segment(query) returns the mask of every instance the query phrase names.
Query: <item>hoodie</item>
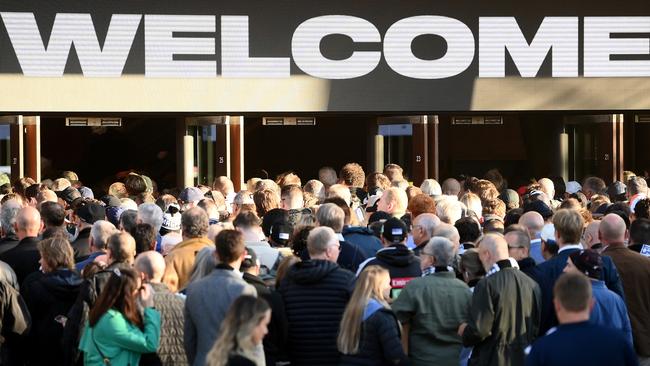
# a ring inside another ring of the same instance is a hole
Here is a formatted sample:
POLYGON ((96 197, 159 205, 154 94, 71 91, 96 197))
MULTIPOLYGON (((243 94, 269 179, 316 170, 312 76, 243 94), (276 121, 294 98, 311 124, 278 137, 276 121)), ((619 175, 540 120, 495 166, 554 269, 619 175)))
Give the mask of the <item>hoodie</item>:
MULTIPOLYGON (((357 273, 357 277, 367 266, 374 265, 379 265, 385 268, 389 271, 391 279, 391 289, 398 290, 404 287, 411 279, 421 277, 420 258, 415 255, 412 250, 408 249, 405 244, 394 244, 378 251, 375 257, 370 258, 360 265, 357 273)), ((392 297, 398 294, 392 290, 392 297)))
POLYGON ((342 268, 335 263, 324 260, 306 260, 297 263, 290 267, 286 277, 280 284, 279 292, 284 302, 289 331, 287 348, 289 352, 289 358, 292 365, 338 365, 339 359, 339 354, 336 343, 340 321, 354 286, 354 274, 342 268))

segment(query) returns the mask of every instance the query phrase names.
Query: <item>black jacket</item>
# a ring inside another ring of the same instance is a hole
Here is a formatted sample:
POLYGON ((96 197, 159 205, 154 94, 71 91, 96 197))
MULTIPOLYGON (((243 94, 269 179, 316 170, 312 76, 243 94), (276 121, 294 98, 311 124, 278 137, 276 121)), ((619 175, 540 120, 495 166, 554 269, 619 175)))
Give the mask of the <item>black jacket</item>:
POLYGON ((289 331, 288 342, 289 355, 292 366, 307 365, 311 366, 326 365, 338 365, 340 355, 336 344, 340 320, 354 287, 354 274, 340 267, 335 263, 323 260, 308 260, 294 264, 289 270, 286 277, 282 282, 279 289, 284 302, 289 331))
POLYGON ((527 257, 517 262, 521 271, 529 276, 534 279, 535 279, 535 273, 537 269, 536 263, 535 260, 531 257, 527 257))
MULTIPOLYGON (((563 272, 570 254, 581 249, 567 249, 560 252, 550 259, 538 265, 532 273, 532 276, 539 285, 542 291, 542 309, 539 335, 544 335, 549 329, 558 324, 553 304, 553 289, 555 282, 563 272)), ((611 258, 602 255, 603 269, 601 273, 601 280, 603 280, 609 289, 618 294, 625 300, 622 284, 615 266, 611 258)))
POLYGON ((71 243, 74 252, 74 256, 75 262, 79 262, 85 259, 89 256, 90 252, 90 248, 89 243, 90 237, 91 227, 86 227, 80 231, 75 241, 71 243))
POLYGON ((278 292, 271 289, 267 286, 261 278, 245 272, 243 276, 244 281, 256 288, 258 296, 267 301, 271 307, 271 320, 268 326, 268 332, 263 341, 265 357, 267 365, 274 365, 278 362, 288 360, 286 348, 288 328, 284 305, 282 298, 278 292))
POLYGON ((1 255, 0 259, 10 265, 15 272, 17 276, 18 281, 21 286, 27 276, 39 270, 40 266, 39 262, 40 256, 37 246, 40 239, 36 237, 26 237, 21 240, 17 246, 1 255))
POLYGON ((25 352, 20 348, 24 341, 23 337, 28 334, 31 323, 31 318, 25 302, 16 289, 5 281, 0 279, 0 364, 5 365, 18 365, 22 364, 25 357, 25 352))
POLYGON ((15 234, 11 234, 7 236, 0 239, 0 255, 16 247, 19 241, 15 234))
POLYGON ((30 365, 58 365, 63 363, 62 338, 64 326, 63 321, 77 298, 82 280, 75 272, 67 269, 61 269, 48 273, 34 272, 26 278, 21 288, 21 293, 26 303, 33 320, 33 325, 28 338, 28 345, 38 345, 38 352, 30 352, 26 353, 30 365))
MULTIPOLYGON (((337 264, 344 269, 354 272, 356 272, 361 264, 366 261, 366 257, 361 248, 355 244, 351 243, 347 241, 339 241, 340 247, 340 252, 337 260, 337 264)), ((300 256, 302 260, 306 260, 310 259, 309 254, 306 248, 301 252, 300 256)))
POLYGON ((340 365, 351 366, 384 366, 409 365, 408 358, 403 351, 400 339, 400 332, 397 320, 393 312, 389 309, 381 309, 374 313, 361 323, 362 331, 359 346, 359 351, 354 355, 343 355, 341 361, 340 365))
POLYGON ((382 248, 382 244, 379 238, 374 235, 373 231, 366 227, 354 226, 347 226, 342 229, 342 234, 345 240, 357 246, 367 258, 375 256, 377 251, 382 248))
POLYGON ((394 289, 401 289, 412 279, 421 276, 420 260, 405 244, 396 244, 382 249, 378 251, 376 257, 369 259, 359 267, 358 274, 366 267, 372 265, 379 265, 385 268, 389 271, 391 279, 391 287, 394 289))

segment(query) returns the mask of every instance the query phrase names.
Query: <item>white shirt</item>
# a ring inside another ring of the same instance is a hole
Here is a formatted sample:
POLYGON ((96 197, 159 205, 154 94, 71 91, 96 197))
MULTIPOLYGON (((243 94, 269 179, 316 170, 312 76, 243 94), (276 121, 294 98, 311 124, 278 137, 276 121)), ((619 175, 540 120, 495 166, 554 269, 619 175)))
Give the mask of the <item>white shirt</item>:
POLYGON ((559 249, 558 252, 559 253, 566 250, 573 249, 577 249, 582 250, 584 249, 582 245, 580 244, 568 244, 559 249))

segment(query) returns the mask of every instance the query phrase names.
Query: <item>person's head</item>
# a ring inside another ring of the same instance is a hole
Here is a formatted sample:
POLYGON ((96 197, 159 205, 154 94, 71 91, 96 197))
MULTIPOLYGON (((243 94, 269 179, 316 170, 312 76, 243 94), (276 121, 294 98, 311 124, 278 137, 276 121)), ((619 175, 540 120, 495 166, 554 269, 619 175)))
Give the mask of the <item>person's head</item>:
POLYGON ((453 243, 445 237, 432 237, 428 243, 420 253, 421 265, 420 263, 422 269, 435 266, 438 267, 447 267, 452 265, 455 255, 455 248, 453 243))
POLYGON ((579 243, 581 238, 584 226, 584 220, 581 214, 577 210, 563 209, 559 209, 553 217, 553 223, 555 230, 556 241, 560 248, 566 245, 579 243))
POLYGON ((316 179, 312 179, 307 182, 303 187, 303 194, 310 194, 314 196, 320 203, 325 197, 325 192, 326 194, 325 188, 323 183, 316 179))
POLYGON ((16 230, 15 223, 22 206, 18 201, 14 200, 9 200, 0 205, 0 222, 2 230, 2 236, 5 237, 11 235, 16 235, 16 230))
POLYGON ((241 212, 246 210, 255 211, 256 209, 252 194, 252 193, 248 191, 244 190, 240 191, 234 196, 232 204, 232 217, 236 216, 241 212))
POLYGON ((257 191, 253 194, 253 200, 255 204, 257 213, 259 217, 264 217, 265 214, 271 210, 280 207, 280 198, 274 190, 268 189, 265 189, 257 191))
POLYGON ((460 235, 458 231, 454 225, 443 223, 439 224, 441 225, 437 225, 434 231, 434 237, 443 237, 451 241, 454 247, 455 252, 457 252, 459 248, 460 242, 460 235))
POLYGON ((126 187, 123 183, 119 182, 115 182, 109 186, 108 193, 108 194, 116 197, 119 199, 124 198, 128 198, 128 193, 126 187))
POLYGON ((141 223, 136 225, 134 229, 131 233, 136 243, 136 254, 151 250, 155 250, 156 244, 156 233, 154 229, 151 225, 145 223, 141 223))
POLYGON ((255 212, 251 211, 243 211, 234 218, 233 222, 233 226, 238 230, 244 232, 253 231, 257 233, 262 233, 261 225, 261 221, 255 212))
POLYGON ((93 225, 90 232, 90 246, 93 251, 102 251, 106 249, 108 241, 110 236, 118 232, 118 231, 113 224, 107 221, 103 220, 97 220, 93 225))
POLYGON ((613 244, 621 244, 625 242, 627 232, 625 222, 619 215, 614 213, 603 216, 599 229, 599 238, 601 243, 605 246, 613 244))
POLYGON ((144 282, 155 283, 160 283, 164 274, 166 265, 163 256, 159 253, 155 251, 146 251, 139 254, 135 260, 134 267, 141 275, 143 278, 144 282))
POLYGON ((315 228, 310 231, 307 240, 307 249, 311 259, 316 259, 327 260, 335 263, 337 260, 340 253, 340 244, 337 236, 333 229, 329 227, 320 226, 315 228))
POLYGON ((582 243, 584 248, 589 249, 594 245, 600 243, 599 234, 599 229, 601 221, 599 220, 594 220, 587 225, 582 236, 582 243))
POLYGON ((553 294, 553 303, 558 320, 560 324, 574 323, 588 320, 594 302, 592 298, 592 287, 588 278, 582 274, 576 273, 565 273, 560 276, 554 285, 553 294))
POLYGON ((648 187, 645 178, 635 176, 630 178, 627 182, 627 188, 628 196, 631 197, 638 194, 648 194, 648 187))
POLYGON ((541 187, 542 192, 543 192, 550 198, 548 199, 553 199, 555 196, 555 189, 554 184, 552 180, 548 178, 542 178, 537 181, 537 182, 541 187))
POLYGON ((288 210, 295 209, 299 209, 303 208, 304 204, 303 192, 301 187, 297 185, 287 185, 282 187, 281 192, 281 208, 288 210))
POLYGON ((136 299, 142 285, 140 277, 135 270, 128 268, 114 268, 112 272, 97 300, 90 310, 88 317, 89 325, 92 327, 96 325, 104 314, 110 309, 114 309, 118 311, 131 323, 140 328, 143 326, 142 318, 136 303, 136 299))
POLYGON ((290 171, 282 173, 276 177, 276 183, 281 187, 283 187, 287 185, 293 185, 302 186, 302 183, 300 177, 296 174, 293 172, 290 171))
POLYGON ((463 195, 460 199, 461 203, 465 204, 468 210, 470 210, 476 214, 478 218, 481 218, 483 214, 483 209, 480 197, 472 192, 468 192, 463 195))
POLYGON ((435 228, 441 223, 440 219, 432 213, 424 213, 415 217, 412 224, 412 233, 413 239, 416 244, 420 244, 425 242, 429 240, 433 236, 435 228))
POLYGON ((576 251, 570 254, 564 269, 564 273, 579 273, 583 274, 591 279, 599 280, 602 272, 603 264, 600 254, 594 250, 588 249, 581 251, 576 251))
POLYGON ((234 193, 234 185, 232 181, 227 177, 225 176, 220 176, 215 178, 213 182, 212 189, 218 191, 222 193, 224 197, 226 197, 230 194, 234 193))
POLYGON ((271 317, 271 309, 268 303, 262 298, 246 295, 237 298, 229 308, 219 330, 219 336, 206 357, 206 365, 213 366, 225 366, 229 364, 227 359, 234 355, 239 355, 249 359, 255 359, 255 355, 256 347, 260 345, 264 337, 268 332, 268 327, 271 317))
POLYGON ((399 244, 404 244, 408 236, 408 228, 406 224, 399 218, 391 217, 384 222, 381 228, 381 238, 382 244, 386 247, 399 244))
POLYGON ((239 270, 241 263, 244 259, 246 251, 243 235, 238 230, 223 230, 215 237, 215 243, 216 249, 215 254, 218 262, 228 265, 235 269, 239 270))
POLYGON ((353 187, 362 188, 365 182, 365 173, 363 169, 359 164, 355 163, 348 163, 341 168, 339 175, 339 183, 343 184, 349 187, 353 187))
POLYGON ((130 197, 134 197, 139 195, 147 191, 147 187, 146 180, 142 176, 137 174, 131 173, 125 179, 124 184, 127 192, 130 197))
POLYGON ((42 190, 41 190, 37 193, 36 198, 38 204, 42 204, 44 202, 58 202, 58 198, 55 192, 49 189, 44 189, 42 190))
POLYGON ((643 218, 635 220, 631 224, 630 229, 630 233, 629 244, 650 244, 650 219, 643 218))
POLYGON ((396 181, 400 181, 404 180, 403 174, 403 170, 399 165, 391 163, 392 164, 387 164, 384 168, 383 174, 392 182, 396 181))
POLYGON ((334 230, 335 233, 340 233, 343 229, 344 224, 345 220, 345 212, 340 207, 333 203, 326 203, 320 206, 316 214, 316 218, 319 226, 329 227, 334 230))
POLYGON ((327 194, 327 198, 333 198, 338 197, 344 200, 349 207, 352 201, 352 197, 350 189, 346 186, 341 184, 336 184, 329 187, 327 194))
POLYGON ((319 181, 322 182, 325 188, 326 189, 333 185, 337 183, 338 179, 336 171, 331 167, 327 166, 319 169, 318 175, 319 177, 319 181))
POLYGON ((389 271, 378 265, 366 266, 356 281, 354 290, 346 307, 340 323, 340 330, 337 341, 339 351, 344 354, 355 354, 358 352, 362 329, 361 325, 366 307, 370 299, 377 301, 385 307, 388 307, 388 303, 391 287, 389 271))
POLYGON ((141 223, 148 224, 152 226, 155 232, 159 232, 163 222, 163 211, 159 206, 154 203, 142 203, 138 208, 136 222, 141 223))
POLYGON ((376 190, 380 190, 383 191, 391 187, 391 181, 383 174, 379 172, 375 172, 368 175, 366 179, 366 187, 369 192, 376 190))
POLYGON ((509 255, 516 260, 521 260, 525 258, 529 257, 530 247, 530 237, 527 230, 526 229, 522 230, 514 230, 510 231, 504 235, 504 237, 508 245, 509 255))
POLYGON ((584 180, 582 187, 582 191, 585 195, 587 199, 591 199, 592 195, 604 193, 606 186, 605 182, 601 178, 595 177, 589 177, 584 180))
POLYGON ((74 269, 74 257, 73 250, 67 239, 61 236, 54 236, 54 237, 40 241, 37 246, 40 256, 39 262, 43 272, 47 273, 55 271, 59 269, 74 269))
POLYGON ((184 239, 206 237, 209 225, 209 219, 207 213, 202 209, 197 206, 183 212, 181 218, 182 234, 184 239))
POLYGON ((504 260, 509 258, 508 244, 503 235, 496 233, 484 234, 478 241, 477 245, 481 262, 486 272, 490 270, 494 264, 501 260, 504 260))
POLYGON ((119 221, 119 229, 127 232, 131 232, 135 228, 137 217, 137 210, 125 210, 120 214, 119 221))
POLYGON ((470 248, 460 255, 459 269, 463 276, 465 282, 469 283, 470 281, 478 279, 485 275, 485 271, 481 262, 479 255, 478 249, 474 248, 470 248))
POLYGON ((439 183, 434 179, 425 179, 420 186, 420 188, 424 194, 428 195, 429 196, 438 196, 442 195, 442 189, 439 183))
POLYGON ((190 277, 190 283, 194 282, 209 275, 215 268, 218 262, 216 258, 215 251, 216 251, 215 247, 205 247, 196 254, 195 260, 190 277))
POLYGON ((108 264, 115 263, 123 263, 132 264, 136 254, 136 244, 134 239, 128 232, 120 232, 114 234, 109 237, 107 245, 107 258, 108 264))
POLYGON ((465 207, 461 202, 456 199, 452 198, 445 198, 440 200, 436 204, 436 213, 442 222, 449 224, 453 224, 462 217, 465 207))
POLYGON ((524 213, 520 218, 518 223, 523 226, 527 228, 529 234, 532 239, 538 238, 541 231, 545 224, 544 219, 538 212, 534 211, 530 211, 524 213))
POLYGON ((203 198, 198 202, 197 207, 201 208, 202 209, 207 213, 209 220, 214 220, 218 221, 220 216, 219 210, 217 205, 212 198, 203 198))
POLYGON ((37 237, 42 228, 42 223, 40 214, 36 208, 30 206, 21 208, 16 218, 14 225, 15 232, 19 240, 28 237, 37 237))
POLYGON ((405 214, 408 203, 408 199, 405 192, 397 187, 392 187, 383 192, 382 196, 379 200, 377 207, 377 211, 382 211, 390 214, 396 217, 400 217, 405 214))
POLYGON ((458 196, 461 191, 461 187, 459 181, 453 178, 448 178, 443 181, 442 186, 442 194, 452 196, 458 196))
POLYGON ((59 203, 55 202, 43 202, 40 206, 40 212, 43 223, 46 228, 53 227, 60 227, 64 225, 66 214, 65 209, 59 203))
POLYGON ((62 191, 69 187, 71 187, 71 185, 70 181, 64 178, 57 178, 59 179, 55 179, 52 185, 51 189, 56 192, 62 191))
POLYGON ((427 213, 434 214, 436 213, 436 204, 434 199, 428 195, 424 194, 418 194, 409 200, 407 208, 407 211, 410 212, 413 218, 417 218, 419 215, 427 213))

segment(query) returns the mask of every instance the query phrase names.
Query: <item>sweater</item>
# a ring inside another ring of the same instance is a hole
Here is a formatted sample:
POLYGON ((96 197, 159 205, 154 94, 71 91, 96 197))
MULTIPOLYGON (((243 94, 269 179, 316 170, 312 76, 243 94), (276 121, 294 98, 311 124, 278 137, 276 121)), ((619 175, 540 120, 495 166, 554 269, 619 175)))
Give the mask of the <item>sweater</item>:
POLYGON ((625 303, 621 297, 610 290, 606 287, 603 281, 595 280, 591 279, 592 288, 592 292, 595 302, 590 315, 590 321, 594 324, 600 325, 621 331, 625 336, 629 343, 633 345, 632 331, 627 309, 625 303))
POLYGON ((152 308, 145 308, 143 318, 144 330, 142 330, 128 320, 117 310, 109 309, 92 328, 87 324, 78 349, 84 352, 84 366, 105 366, 104 357, 109 358, 111 365, 130 366, 138 365, 142 353, 154 352, 158 348, 160 335, 160 313, 152 308))

